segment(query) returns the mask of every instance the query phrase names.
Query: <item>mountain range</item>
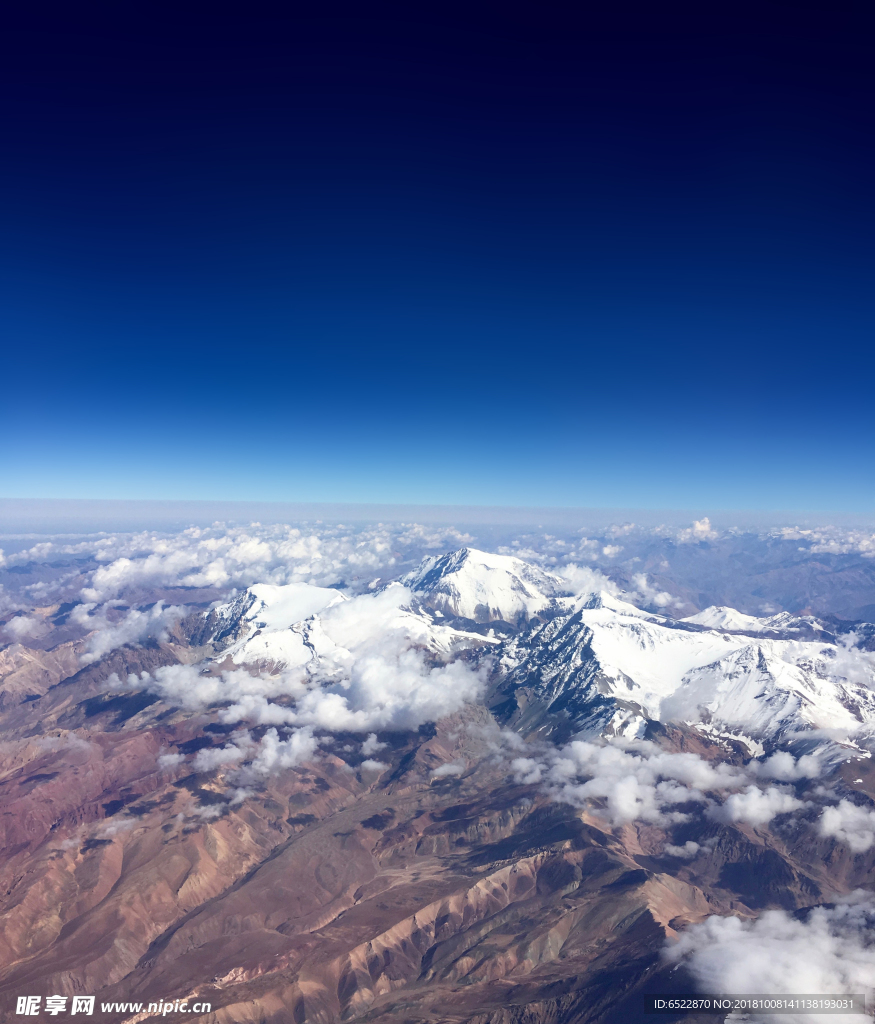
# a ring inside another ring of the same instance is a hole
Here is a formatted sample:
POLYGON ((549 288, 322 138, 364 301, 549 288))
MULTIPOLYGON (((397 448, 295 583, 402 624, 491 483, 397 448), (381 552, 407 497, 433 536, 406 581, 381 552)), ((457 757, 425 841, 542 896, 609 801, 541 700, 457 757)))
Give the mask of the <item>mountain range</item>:
POLYGON ((338 1022, 510 1024, 644 1020, 641 999, 649 991, 692 991, 697 978, 667 961, 662 950, 689 928, 721 916, 753 923, 769 908, 801 914, 873 887, 875 800, 872 625, 785 612, 761 617, 712 606, 681 618, 646 610, 602 576, 564 574, 470 547, 426 558, 418 568, 358 593, 304 582, 254 584, 181 616, 161 631, 93 657, 90 634, 45 650, 15 642, 1 651, 0 820, 4 851, 0 879, 0 1001, 11 1006, 22 992, 95 993, 104 1001, 142 1001, 143 1009, 115 1014, 132 1023, 157 1018, 144 1007, 160 998, 208 1000, 210 1024, 338 1022), (628 814, 622 807, 631 779, 636 793, 628 814))

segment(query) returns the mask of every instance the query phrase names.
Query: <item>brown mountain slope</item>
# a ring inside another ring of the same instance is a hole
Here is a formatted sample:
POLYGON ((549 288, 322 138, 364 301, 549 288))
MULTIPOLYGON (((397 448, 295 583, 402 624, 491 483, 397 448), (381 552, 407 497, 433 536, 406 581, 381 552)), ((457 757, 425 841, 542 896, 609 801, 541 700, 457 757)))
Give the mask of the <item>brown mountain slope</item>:
MULTIPOLYGON (((39 700, 18 699, 4 714, 0 769, 0 1006, 11 1007, 20 993, 95 994, 102 1002, 200 997, 213 1005, 205 1021, 225 1024, 340 1021, 505 1024, 634 1019, 631 1000, 660 969, 659 949, 679 927, 714 913, 750 916, 769 905, 793 908, 819 903, 872 877, 873 853, 852 856, 830 839, 812 844, 810 830, 791 835, 694 819, 668 834, 650 825, 610 829, 599 818, 549 801, 534 787, 515 785, 491 743, 488 713, 477 707, 418 732, 382 734, 384 769, 365 767, 349 736, 326 737, 314 762, 273 773, 240 793, 221 770, 197 773, 191 763, 199 751, 223 747, 230 727, 217 722, 218 709, 194 716, 144 693, 107 689, 112 679, 186 657, 173 645, 121 650, 57 683, 45 676, 39 700), (665 841, 712 840, 710 851, 686 862, 660 854, 665 841), (436 778, 431 771, 453 761, 462 774, 436 778), (168 751, 183 756, 179 763, 157 762, 168 751)), ((706 741, 666 730, 660 742, 727 756, 706 741)))

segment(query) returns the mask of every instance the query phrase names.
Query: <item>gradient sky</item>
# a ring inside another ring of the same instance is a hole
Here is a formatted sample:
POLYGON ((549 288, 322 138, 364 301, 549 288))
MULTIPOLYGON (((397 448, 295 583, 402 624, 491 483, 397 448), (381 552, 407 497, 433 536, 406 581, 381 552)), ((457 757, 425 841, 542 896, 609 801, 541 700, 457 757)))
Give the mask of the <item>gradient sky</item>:
POLYGON ((25 5, 0 17, 0 330, 4 387, 0 410, 1 491, 4 497, 112 497, 545 505, 873 510, 873 341, 875 334, 875 47, 865 5, 763 4, 755 5, 611 5, 608 14, 542 4, 203 6, 188 4, 25 5))

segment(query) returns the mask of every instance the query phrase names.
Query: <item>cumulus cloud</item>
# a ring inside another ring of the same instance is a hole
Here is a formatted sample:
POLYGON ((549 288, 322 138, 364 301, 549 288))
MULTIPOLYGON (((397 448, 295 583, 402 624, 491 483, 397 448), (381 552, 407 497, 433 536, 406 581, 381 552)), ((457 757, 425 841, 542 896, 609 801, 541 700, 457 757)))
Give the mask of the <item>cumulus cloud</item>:
MULTIPOLYGON (((701 993, 750 993, 784 995, 799 993, 859 994, 870 990, 875 976, 875 899, 871 893, 857 891, 830 907, 815 907, 803 920, 778 910, 764 912, 756 921, 714 916, 685 929, 678 940, 668 946, 664 953, 669 962, 683 963, 696 980, 701 993)), ((782 1021, 814 1024, 835 1020, 832 1015, 781 1015, 782 1021)), ((751 1015, 750 1020, 771 1021, 773 1017, 751 1015)))
POLYGON ((67 732, 60 736, 40 737, 36 739, 36 745, 41 751, 65 749, 68 751, 86 754, 95 750, 95 745, 73 732, 67 732))
POLYGON ((687 814, 677 810, 678 805, 707 802, 707 793, 741 788, 749 780, 744 771, 722 763, 713 764, 691 753, 667 753, 647 741, 623 746, 616 742, 595 742, 575 740, 556 751, 549 751, 541 758, 516 758, 510 763, 518 782, 529 784, 542 783, 553 799, 589 809, 616 825, 637 820, 664 823, 686 820, 687 814))
POLYGON ((114 820, 100 826, 98 830, 98 835, 105 837, 111 837, 131 830, 135 827, 136 821, 132 819, 124 819, 122 820, 114 820))
POLYGON ((750 772, 761 777, 785 782, 817 778, 824 768, 818 755, 804 755, 796 759, 788 751, 779 751, 762 761, 752 761, 747 768, 750 772))
POLYGON ((691 543, 697 543, 703 541, 715 540, 719 535, 718 531, 713 529, 708 517, 703 517, 703 519, 698 521, 694 521, 691 527, 678 531, 675 538, 677 542, 682 544, 691 543))
POLYGON ((605 575, 597 570, 571 562, 559 569, 558 574, 568 585, 570 591, 576 595, 586 595, 603 591, 617 597, 622 595, 622 589, 605 575))
POLYGON ((313 758, 320 742, 309 726, 293 731, 288 738, 281 740, 276 729, 269 729, 262 739, 250 770, 255 775, 268 775, 278 770, 296 766, 313 758))
POLYGON ((208 663, 192 664, 176 664, 158 667, 152 673, 130 674, 124 685, 132 689, 149 689, 175 705, 190 710, 201 710, 215 703, 230 701, 234 702, 223 714, 223 721, 251 719, 260 724, 277 724, 291 720, 286 709, 276 705, 269 705, 269 698, 302 695, 306 692, 306 686, 299 673, 252 674, 244 669, 234 669, 218 672, 208 663))
MULTIPOLYGON (((539 756, 517 756, 510 761, 516 781, 522 784, 539 784, 552 799, 588 809, 614 826, 637 820, 665 824, 686 820, 690 813, 680 805, 699 804, 704 815, 718 822, 765 825, 777 816, 810 806, 809 802, 798 799, 788 788, 772 784, 774 780, 789 781, 816 777, 820 766, 817 758, 809 755, 797 759, 783 751, 762 762, 752 761, 743 767, 708 761, 691 752, 671 753, 647 741, 612 740, 597 741, 575 740, 558 749, 542 751, 539 756)), ((672 856, 683 856, 672 847, 672 856)))
POLYGON ((230 778, 238 788, 238 802, 248 794, 240 785, 311 760, 315 755, 320 742, 309 726, 290 731, 285 738, 281 738, 276 728, 269 728, 260 741, 256 741, 247 730, 240 730, 234 733, 225 745, 198 751, 192 763, 193 769, 198 772, 210 772, 218 769, 228 772, 230 778))
POLYGON ((604 592, 633 604, 640 604, 654 606, 658 608, 680 607, 684 604, 668 592, 659 590, 650 583, 647 574, 641 573, 633 575, 631 580, 632 590, 625 591, 605 575, 597 570, 571 562, 555 571, 566 582, 570 591, 577 597, 599 592, 604 592))
POLYGON ((84 601, 95 604, 111 600, 132 589, 166 587, 245 587, 257 582, 281 584, 298 581, 329 585, 347 577, 390 576, 397 562, 419 557, 423 552, 460 546, 474 539, 453 527, 430 527, 417 524, 379 524, 356 527, 326 524, 297 527, 285 524, 233 526, 218 523, 208 528, 194 527, 175 534, 153 532, 99 534, 71 542, 66 537, 42 541, 9 557, 10 565, 49 561, 65 556, 91 558, 100 563, 81 592, 84 601))
POLYGON ((4 632, 14 641, 19 641, 26 638, 35 638, 48 632, 48 627, 44 619, 37 616, 17 615, 7 621, 3 627, 4 632))
POLYGON ((785 527, 770 531, 770 536, 789 541, 801 541, 805 543, 798 550, 840 555, 845 554, 858 554, 864 557, 875 557, 875 533, 864 530, 852 529, 830 525, 825 525, 817 528, 785 527))
POLYGON ((252 747, 251 739, 247 736, 245 740, 241 738, 235 743, 230 743, 220 748, 205 749, 198 751, 193 762, 193 769, 198 772, 207 772, 230 765, 235 764, 246 758, 252 747))
POLYGON ((379 741, 376 733, 370 733, 363 742, 361 748, 363 754, 368 757, 381 749, 385 748, 387 744, 379 741))
POLYGON ((669 844, 665 845, 663 851, 667 855, 681 859, 691 859, 697 855, 702 848, 699 843, 692 841, 688 841, 681 846, 669 844))
POLYGON ((464 772, 465 768, 464 763, 450 762, 442 765, 432 770, 429 775, 433 778, 441 778, 460 775, 464 772))
POLYGON ((740 793, 734 793, 727 798, 722 805, 709 807, 707 813, 713 820, 724 822, 741 822, 756 826, 768 824, 777 815, 791 812, 806 805, 787 790, 772 786, 762 790, 752 784, 740 793))
POLYGON ((171 752, 159 755, 157 762, 159 769, 164 770, 168 770, 173 768, 185 761, 185 755, 177 752, 171 752))
MULTIPOLYGON (((242 669, 218 671, 211 664, 165 666, 127 681, 130 686, 149 688, 182 707, 203 708, 215 702, 233 702, 220 713, 223 722, 252 721, 259 724, 308 726, 322 730, 370 733, 387 728, 410 729, 453 713, 482 694, 488 665, 473 668, 465 661, 445 661, 425 646, 430 638, 430 623, 405 609, 411 595, 404 587, 394 586, 378 594, 364 594, 331 607, 307 623, 306 641, 319 654, 309 663, 284 672, 254 674, 242 669)), ((365 740, 368 755, 379 749, 375 736, 365 740)))
POLYGON ((632 583, 638 596, 643 604, 664 608, 671 606, 680 607, 685 603, 675 598, 667 591, 659 591, 649 583, 647 575, 643 572, 632 576, 632 583))
POLYGON ((834 678, 844 680, 853 685, 861 685, 875 690, 875 652, 862 650, 859 646, 861 637, 853 631, 848 634, 838 638, 835 648, 825 648, 824 653, 831 653, 832 657, 828 667, 828 674, 834 678))
POLYGON ((160 601, 147 610, 130 609, 122 618, 113 621, 108 618, 108 608, 95 613, 93 604, 81 604, 71 611, 70 620, 94 634, 87 639, 85 649, 79 660, 84 664, 90 664, 98 660, 111 651, 127 644, 137 643, 151 637, 165 642, 168 638, 168 631, 184 616, 185 608, 180 606, 167 606, 160 601))
POLYGON ((854 804, 844 798, 838 805, 825 808, 819 820, 818 828, 821 835, 834 837, 847 845, 853 853, 861 853, 870 849, 875 841, 875 811, 854 804))

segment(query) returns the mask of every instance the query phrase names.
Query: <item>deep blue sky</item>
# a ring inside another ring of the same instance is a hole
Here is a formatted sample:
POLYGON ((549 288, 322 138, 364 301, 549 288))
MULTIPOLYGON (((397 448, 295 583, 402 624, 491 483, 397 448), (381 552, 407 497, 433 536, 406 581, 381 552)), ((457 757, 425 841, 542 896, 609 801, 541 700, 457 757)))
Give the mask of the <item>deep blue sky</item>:
POLYGON ((2 495, 678 507, 875 509, 872 392, 875 313, 875 47, 865 5, 763 3, 755 5, 605 5, 609 14, 581 5, 236 5, 23 5, 0 16, 0 330, 3 342, 2 495))

